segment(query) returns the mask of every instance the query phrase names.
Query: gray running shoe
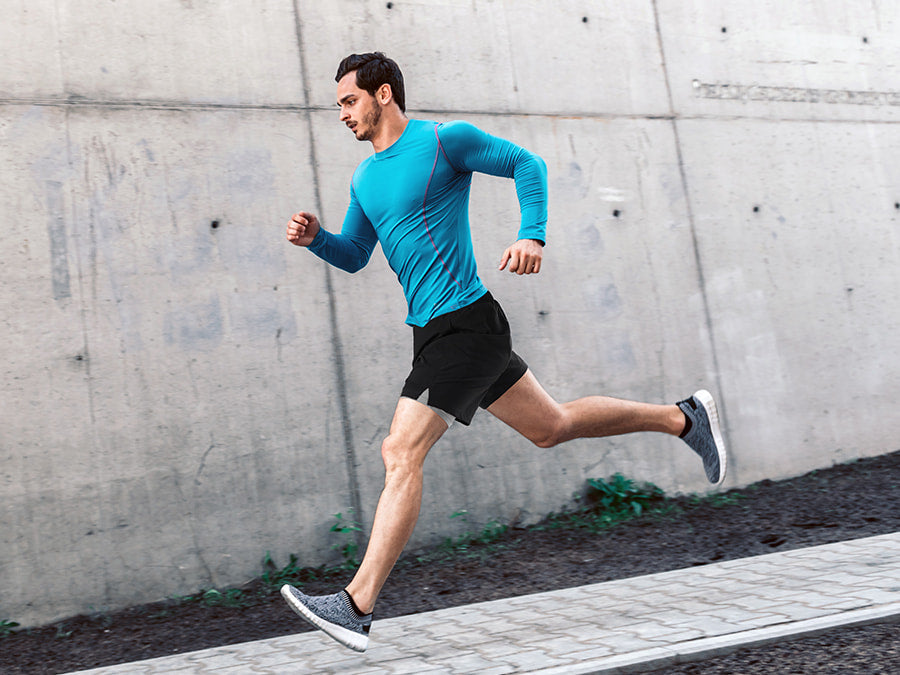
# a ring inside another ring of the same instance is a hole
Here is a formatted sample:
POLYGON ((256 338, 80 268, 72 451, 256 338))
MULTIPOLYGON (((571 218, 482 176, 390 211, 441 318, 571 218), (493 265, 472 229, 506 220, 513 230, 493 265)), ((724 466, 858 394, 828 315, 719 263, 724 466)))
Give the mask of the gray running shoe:
POLYGON ((718 485, 724 480, 727 462, 725 446, 721 434, 717 410, 715 403, 711 394, 705 390, 698 390, 692 397, 677 404, 691 422, 690 430, 681 438, 701 457, 707 477, 711 483, 718 485))
POLYGON ((281 594, 293 611, 313 625, 342 644, 356 651, 362 652, 366 650, 368 643, 368 635, 372 618, 372 614, 359 617, 350 604, 350 599, 344 590, 337 594, 322 596, 307 596, 292 586, 285 584, 281 589, 281 594))

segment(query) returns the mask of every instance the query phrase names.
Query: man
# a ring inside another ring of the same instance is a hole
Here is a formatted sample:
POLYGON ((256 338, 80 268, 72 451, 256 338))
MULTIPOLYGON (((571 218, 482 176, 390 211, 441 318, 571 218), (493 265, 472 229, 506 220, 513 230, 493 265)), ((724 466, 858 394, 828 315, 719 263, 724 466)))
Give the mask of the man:
POLYGON ((375 600, 413 530, 421 505, 423 463, 429 450, 455 420, 467 426, 479 405, 543 449, 574 438, 607 436, 642 431, 655 431, 680 436, 701 456, 709 480, 717 485, 724 479, 726 458, 714 400, 705 390, 675 405, 655 405, 594 396, 559 405, 545 392, 523 360, 512 350, 509 326, 502 310, 478 278, 468 223, 468 200, 472 171, 514 178, 522 216, 517 240, 503 252, 498 267, 520 275, 540 273, 547 215, 546 167, 542 159, 524 149, 463 122, 440 124, 406 117, 403 78, 397 64, 380 53, 353 54, 342 60, 336 75, 340 119, 360 141, 371 142, 375 152, 357 167, 350 185, 350 202, 340 235, 324 231, 315 215, 301 211, 287 224, 287 241, 308 249, 327 262, 353 273, 364 266, 378 241, 402 286, 409 306, 407 321, 414 329, 414 359, 381 450, 386 474, 365 557, 347 588, 330 596, 308 596, 286 584, 281 593, 294 611, 344 645, 361 652, 366 648, 375 600))

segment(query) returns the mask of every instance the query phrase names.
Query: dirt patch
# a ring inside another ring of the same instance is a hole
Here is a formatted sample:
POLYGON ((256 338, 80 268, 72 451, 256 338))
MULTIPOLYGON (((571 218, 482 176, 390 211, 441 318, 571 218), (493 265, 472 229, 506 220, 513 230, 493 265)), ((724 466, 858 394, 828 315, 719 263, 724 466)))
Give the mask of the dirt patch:
MULTIPOLYGON (((509 530, 488 548, 472 544, 467 554, 425 563, 402 559, 386 585, 376 611, 379 619, 635 576, 744 557, 900 531, 900 452, 840 465, 786 481, 765 481, 707 501, 675 500, 674 508, 664 515, 647 516, 595 533, 581 529, 509 530)), ((300 632, 306 629, 276 593, 262 594, 260 585, 243 595, 254 595, 253 604, 239 608, 207 606, 200 602, 144 605, 107 615, 76 617, 53 625, 22 631, 0 639, 0 672, 11 674, 66 672, 300 632)), ((900 625, 888 625, 835 631, 827 637, 809 638, 799 650, 784 644, 742 654, 740 662, 710 661, 659 672, 683 673, 860 672, 899 672, 896 646, 900 640, 900 625), (852 670, 854 663, 868 663, 868 670, 852 670), (777 661, 767 660, 772 653, 781 653, 777 661)), ((306 593, 332 593, 350 578, 350 572, 304 584, 306 593)))

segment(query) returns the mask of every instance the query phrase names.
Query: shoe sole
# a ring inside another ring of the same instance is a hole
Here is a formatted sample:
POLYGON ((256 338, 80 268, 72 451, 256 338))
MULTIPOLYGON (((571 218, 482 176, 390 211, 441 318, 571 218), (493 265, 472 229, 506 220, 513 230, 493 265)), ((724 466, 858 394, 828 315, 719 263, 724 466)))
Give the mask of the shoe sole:
POLYGON ((718 486, 724 481, 727 468, 727 455, 724 442, 721 433, 717 408, 714 400, 711 394, 706 390, 699 390, 694 395, 706 411, 715 444, 719 462, 719 473, 718 480, 712 484, 718 486))
POLYGON ((280 590, 282 596, 293 611, 302 618, 343 645, 355 651, 363 652, 367 649, 368 637, 355 632, 337 624, 332 623, 316 615, 297 599, 291 592, 291 586, 286 584, 280 590))

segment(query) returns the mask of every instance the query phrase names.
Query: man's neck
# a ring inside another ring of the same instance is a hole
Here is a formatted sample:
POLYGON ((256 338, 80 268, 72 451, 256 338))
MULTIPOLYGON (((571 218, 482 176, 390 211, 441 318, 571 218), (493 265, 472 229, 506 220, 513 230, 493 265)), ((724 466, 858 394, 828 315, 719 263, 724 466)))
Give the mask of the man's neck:
POLYGON ((381 152, 385 150, 395 143, 402 135, 409 120, 403 112, 383 120, 378 132, 371 141, 375 152, 381 152))

